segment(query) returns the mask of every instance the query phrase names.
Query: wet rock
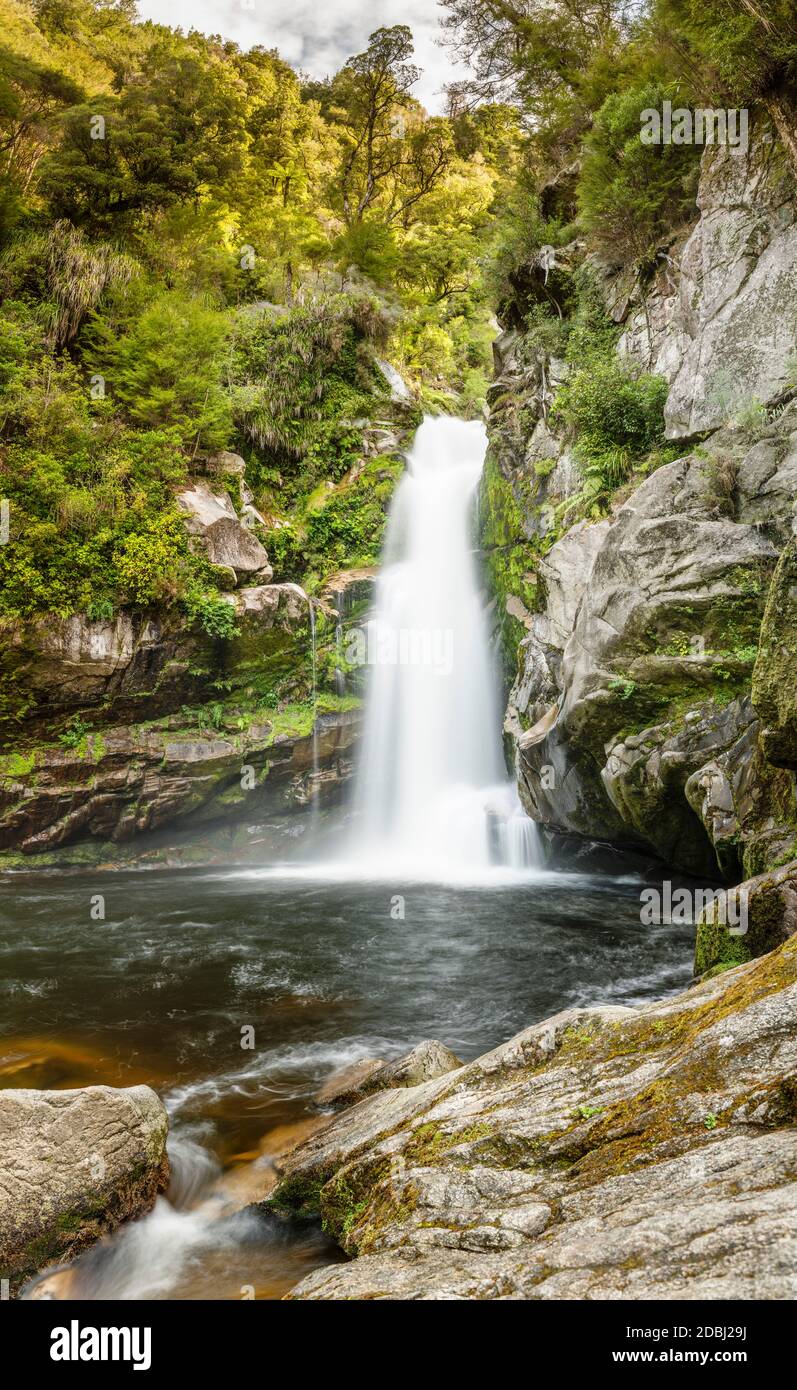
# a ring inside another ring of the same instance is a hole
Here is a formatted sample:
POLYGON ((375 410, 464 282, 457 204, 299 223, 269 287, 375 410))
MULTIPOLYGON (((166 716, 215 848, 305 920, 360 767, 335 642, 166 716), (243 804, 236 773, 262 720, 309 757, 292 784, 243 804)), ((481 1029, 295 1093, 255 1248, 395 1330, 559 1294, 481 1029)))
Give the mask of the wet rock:
POLYGON ((379 1059, 365 1059, 330 1075, 315 1095, 314 1102, 319 1108, 341 1108, 363 1097, 362 1086, 369 1078, 384 1067, 385 1063, 379 1059))
POLYGON ((419 1044, 406 1055, 387 1063, 372 1060, 364 1061, 329 1079, 317 1094, 316 1103, 334 1108, 352 1104, 378 1091, 400 1088, 411 1088, 460 1068, 463 1064, 452 1051, 436 1040, 428 1040, 419 1044))
POLYGON ((4 1137, 0 1162, 0 1277, 9 1279, 14 1289, 47 1265, 70 1259, 125 1220, 146 1213, 169 1178, 165 1147, 168 1123, 164 1105, 147 1085, 125 1089, 96 1086, 78 1090, 46 1091, 16 1090, 0 1092, 0 1128, 4 1137))
POLYGON ((537 1024, 460 1070, 409 1089, 382 1091, 343 1112, 285 1159, 274 1203, 282 1212, 319 1212, 353 1261, 311 1273, 292 1293, 292 1298, 517 1299, 596 1298, 793 1299, 797 1291, 797 1096, 792 1081, 797 1059, 797 935, 772 954, 707 980, 683 994, 638 1009, 619 1007, 572 1009, 537 1024))
POLYGON ((326 580, 321 591, 321 599, 345 618, 373 603, 377 574, 376 567, 362 567, 335 573, 326 580))
POLYGON ((360 734, 359 710, 318 717, 316 737, 305 727, 275 726, 266 718, 241 717, 241 729, 210 731, 186 725, 185 718, 166 719, 159 725, 122 727, 87 736, 79 747, 43 746, 25 758, 0 759, 0 850, 19 848, 26 856, 50 852, 89 838, 120 845, 179 823, 186 827, 290 815, 314 801, 322 805, 337 797, 352 773, 354 749, 360 734))

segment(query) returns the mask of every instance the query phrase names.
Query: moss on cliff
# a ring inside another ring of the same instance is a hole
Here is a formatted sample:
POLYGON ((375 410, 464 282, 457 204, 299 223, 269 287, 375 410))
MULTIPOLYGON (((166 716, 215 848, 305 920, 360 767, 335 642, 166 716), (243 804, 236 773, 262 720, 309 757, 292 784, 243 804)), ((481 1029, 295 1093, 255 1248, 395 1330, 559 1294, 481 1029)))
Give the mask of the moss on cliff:
POLYGON ((530 539, 527 533, 528 508, 532 505, 530 496, 525 499, 525 505, 519 500, 512 482, 507 480, 494 453, 491 449, 487 455, 481 483, 480 499, 481 545, 490 590, 495 596, 497 605, 496 626, 499 634, 505 670, 510 677, 514 675, 517 665, 519 645, 526 632, 523 620, 507 608, 508 600, 516 599, 530 612, 535 611, 539 604, 539 591, 535 569, 540 550, 539 541, 530 539))
POLYGON ((762 745, 767 758, 777 765, 792 769, 797 768, 797 664, 794 659, 797 648, 797 541, 791 539, 781 554, 771 585, 765 608, 753 678, 752 695, 753 703, 762 720, 762 745))

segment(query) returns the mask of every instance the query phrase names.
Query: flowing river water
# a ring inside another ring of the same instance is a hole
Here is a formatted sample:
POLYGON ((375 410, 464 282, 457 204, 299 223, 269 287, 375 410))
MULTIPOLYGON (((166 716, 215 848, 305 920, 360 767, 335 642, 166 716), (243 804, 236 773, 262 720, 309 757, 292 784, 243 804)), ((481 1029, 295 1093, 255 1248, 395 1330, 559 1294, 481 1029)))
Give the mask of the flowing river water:
POLYGON ((541 866, 535 830, 523 815, 501 760, 498 703, 472 538, 472 510, 486 443, 481 425, 441 419, 424 423, 392 509, 371 637, 377 651, 369 688, 365 735, 350 831, 333 861, 245 869, 10 875, 0 885, 0 1084, 42 1087, 150 1084, 162 1095, 170 1115, 171 1186, 149 1215, 122 1228, 64 1269, 33 1280, 24 1296, 72 1299, 279 1298, 309 1270, 343 1257, 316 1226, 291 1228, 256 1205, 274 1186, 274 1158, 318 1121, 312 1097, 328 1075, 363 1057, 396 1057, 424 1038, 437 1037, 467 1061, 559 1008, 596 1002, 634 1003, 661 996, 689 983, 691 930, 683 925, 641 926, 639 881, 549 872, 541 866), (98 891, 105 896, 105 919, 93 921, 90 903, 98 891))

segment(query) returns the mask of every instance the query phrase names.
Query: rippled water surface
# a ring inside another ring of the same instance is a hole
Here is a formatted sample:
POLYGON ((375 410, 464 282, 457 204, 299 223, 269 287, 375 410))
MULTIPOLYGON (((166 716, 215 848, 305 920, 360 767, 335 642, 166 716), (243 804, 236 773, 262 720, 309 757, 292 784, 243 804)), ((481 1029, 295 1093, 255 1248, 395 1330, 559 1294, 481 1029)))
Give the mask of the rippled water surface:
POLYGON ((150 1216, 129 1226, 44 1285, 51 1296, 78 1298, 206 1298, 279 1297, 310 1269, 337 1257, 319 1230, 290 1231, 246 1207, 268 1188, 271 1154, 312 1117, 312 1095, 328 1074, 361 1057, 394 1057, 427 1036, 441 1039, 466 1061, 558 1009, 594 1002, 638 1003, 684 987, 690 979, 691 928, 639 925, 639 883, 549 874, 470 887, 332 882, 245 872, 182 872, 90 876, 9 876, 0 887, 0 1084, 36 1087, 150 1083, 162 1096, 171 1114, 174 1184, 150 1216), (99 892, 105 897, 105 921, 91 920, 92 899, 99 892), (254 1028, 254 1049, 242 1049, 242 1029, 254 1028))

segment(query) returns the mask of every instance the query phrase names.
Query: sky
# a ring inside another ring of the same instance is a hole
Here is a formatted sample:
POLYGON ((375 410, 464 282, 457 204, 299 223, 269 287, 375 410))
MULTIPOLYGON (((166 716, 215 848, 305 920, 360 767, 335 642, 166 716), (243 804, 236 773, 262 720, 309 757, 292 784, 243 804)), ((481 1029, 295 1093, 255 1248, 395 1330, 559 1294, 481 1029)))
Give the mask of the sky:
POLYGON ((444 103, 440 93, 444 84, 463 74, 436 41, 440 34, 437 0, 137 0, 141 19, 150 19, 187 30, 192 27, 206 33, 217 33, 234 40, 244 49, 258 44, 276 49, 287 62, 317 78, 336 72, 350 56, 365 49, 369 34, 379 27, 402 23, 411 27, 415 40, 415 63, 425 71, 413 92, 431 113, 441 112, 444 103))

